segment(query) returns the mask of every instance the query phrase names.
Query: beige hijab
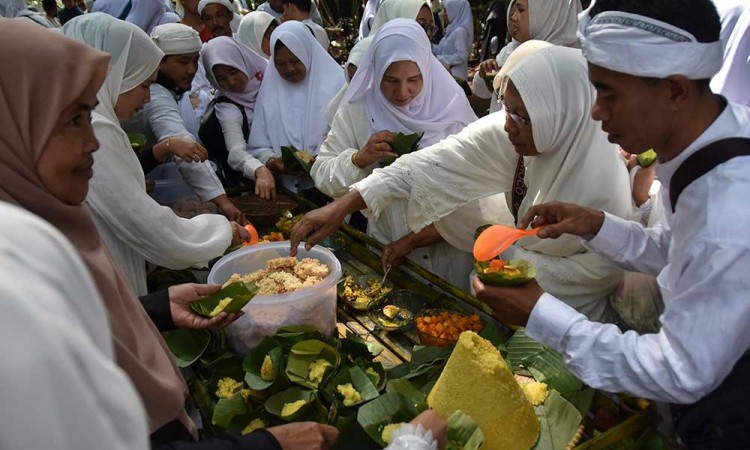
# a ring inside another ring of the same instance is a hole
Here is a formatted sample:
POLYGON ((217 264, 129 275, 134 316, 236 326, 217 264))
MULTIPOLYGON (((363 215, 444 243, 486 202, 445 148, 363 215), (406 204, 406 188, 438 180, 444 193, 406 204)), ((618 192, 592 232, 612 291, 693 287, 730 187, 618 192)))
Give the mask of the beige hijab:
POLYGON ((53 224, 72 242, 90 270, 106 306, 112 330, 117 362, 129 376, 140 393, 148 414, 151 432, 177 418, 194 433, 194 426, 184 411, 187 387, 172 359, 164 342, 101 240, 88 207, 84 204, 71 206, 60 201, 47 191, 36 172, 36 164, 63 111, 77 98, 88 84, 102 85, 107 73, 108 55, 56 33, 21 21, 0 19, 0 41, 15 43, 0 46, 0 61, 14 61, 11 70, 0 70, 0 150, 0 200, 20 206, 53 224))

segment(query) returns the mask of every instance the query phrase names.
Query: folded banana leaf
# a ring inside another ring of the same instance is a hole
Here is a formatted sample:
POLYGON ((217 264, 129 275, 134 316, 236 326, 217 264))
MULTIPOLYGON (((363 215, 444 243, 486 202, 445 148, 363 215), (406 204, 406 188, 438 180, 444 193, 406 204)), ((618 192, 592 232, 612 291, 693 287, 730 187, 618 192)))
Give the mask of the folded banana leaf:
POLYGON ((188 367, 201 357, 208 347, 211 340, 211 335, 209 331, 205 330, 178 329, 162 333, 167 344, 174 356, 177 364, 181 368, 188 367))
POLYGON ((267 412, 285 421, 290 422, 297 421, 305 417, 308 412, 315 402, 315 395, 314 391, 309 390, 298 387, 293 387, 277 394, 271 397, 266 401, 264 406, 267 412), (301 401, 305 402, 299 408, 284 415, 284 405, 293 404, 301 401))
POLYGON ((241 415, 247 413, 247 406, 240 392, 235 394, 235 395, 228 399, 221 399, 217 402, 212 415, 212 424, 225 429, 229 427, 230 423, 235 416, 241 415))
POLYGON ((551 390, 549 396, 543 404, 534 408, 541 427, 540 435, 536 445, 531 449, 536 450, 562 450, 566 449, 578 430, 582 419, 580 412, 570 403, 566 400, 556 390, 551 390))
POLYGON ((303 170, 309 174, 311 170, 312 163, 307 161, 299 154, 301 152, 292 146, 281 146, 282 160, 284 164, 285 168, 292 170, 299 169, 303 170))
POLYGON ((336 372, 340 364, 340 354, 338 350, 332 346, 320 340, 305 340, 297 343, 291 348, 285 371, 288 379, 292 382, 311 389, 316 389, 321 385, 325 383, 326 379, 336 372), (331 365, 323 371, 322 377, 318 380, 312 379, 311 370, 311 365, 321 359, 326 361, 331 365))
POLYGON ((340 409, 356 407, 361 404, 378 397, 380 395, 376 387, 370 378, 363 369, 357 366, 343 368, 339 373, 327 382, 323 391, 323 397, 331 402, 336 401, 340 409), (359 396, 358 400, 348 405, 344 404, 346 397, 338 391, 338 387, 351 384, 352 388, 357 391, 359 396))
POLYGON ((371 439, 378 443, 381 447, 386 447, 387 445, 382 438, 383 429, 388 425, 409 422, 420 413, 410 401, 400 394, 394 392, 384 394, 368 403, 360 407, 357 416, 357 420, 371 439))
POLYGON ((400 156, 416 151, 418 149, 419 143, 425 132, 419 132, 407 135, 402 133, 396 133, 390 144, 394 152, 400 156))
POLYGON ((490 267, 491 261, 482 261, 474 260, 474 267, 479 278, 485 284, 498 287, 511 286, 517 286, 527 282, 536 277, 536 271, 534 266, 528 261, 521 259, 514 259, 506 262, 505 265, 518 269, 519 272, 509 273, 503 270, 495 272, 485 273, 490 267))
POLYGON ((253 283, 247 283, 237 282, 229 285, 216 293, 190 303, 190 307, 196 312, 201 315, 209 317, 213 317, 221 312, 234 313, 239 311, 259 292, 259 288, 253 283), (231 301, 225 302, 226 299, 231 301))
POLYGON ((428 406, 426 402, 427 395, 423 392, 422 392, 408 380, 404 378, 389 380, 386 388, 386 392, 391 393, 398 393, 411 402, 411 404, 415 407, 417 411, 421 412, 427 409, 428 406))
POLYGON ((245 382, 251 389, 258 390, 264 390, 273 385, 279 375, 283 373, 283 360, 282 347, 280 343, 271 337, 265 337, 258 345, 249 352, 243 363, 243 367, 246 372, 245 378, 245 382))
POLYGON ((474 420, 468 415, 457 409, 450 415, 446 421, 446 450, 478 450, 484 445, 484 436, 482 431, 474 420))

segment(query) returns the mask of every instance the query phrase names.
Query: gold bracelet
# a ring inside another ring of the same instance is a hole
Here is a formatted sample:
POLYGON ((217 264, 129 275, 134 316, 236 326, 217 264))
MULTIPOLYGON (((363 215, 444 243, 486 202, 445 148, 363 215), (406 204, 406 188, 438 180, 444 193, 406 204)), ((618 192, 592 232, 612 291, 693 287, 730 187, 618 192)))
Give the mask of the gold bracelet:
POLYGON ((170 152, 170 145, 172 137, 170 137, 167 140, 166 150, 167 152, 167 156, 170 152))
POLYGON ((360 167, 357 163, 356 159, 358 152, 356 150, 354 154, 352 154, 351 161, 354 166, 359 169, 363 169, 363 167, 360 167))

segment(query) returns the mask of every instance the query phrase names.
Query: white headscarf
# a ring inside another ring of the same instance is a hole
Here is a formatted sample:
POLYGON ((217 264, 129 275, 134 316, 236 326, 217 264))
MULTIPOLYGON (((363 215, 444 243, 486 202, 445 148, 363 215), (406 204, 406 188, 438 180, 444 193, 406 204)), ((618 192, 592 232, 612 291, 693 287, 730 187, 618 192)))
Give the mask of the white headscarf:
POLYGON ((367 0, 364 9, 361 19, 360 23, 359 32, 359 40, 363 39, 369 36, 371 32, 371 26, 373 22, 379 8, 381 0, 367 0))
POLYGON ((271 57, 267 55, 262 51, 262 40, 268 28, 275 19, 272 15, 261 11, 254 11, 244 16, 237 31, 236 40, 253 50, 257 54, 267 59, 271 57))
MULTIPOLYGON (((576 34, 578 19, 577 15, 581 10, 580 0, 528 0, 529 31, 530 39, 545 41, 557 45, 578 48, 579 44, 576 34)), ((510 53, 522 43, 514 39, 499 55, 503 55, 501 66, 510 53)), ((508 7, 506 21, 510 25, 511 10, 516 0, 512 0, 508 7)))
POLYGON ((137 26, 149 35, 154 27, 161 23, 162 18, 167 11, 165 3, 161 0, 133 0, 130 3, 124 0, 96 0, 91 12, 100 12, 131 23, 137 26), (130 4, 130 10, 125 9, 130 4))
MULTIPOLYGON (((523 216, 530 206, 550 201, 572 202, 592 208, 609 212, 620 217, 627 217, 632 208, 628 174, 621 161, 617 145, 609 143, 606 135, 590 114, 596 95, 588 79, 588 68, 580 50, 556 46, 541 50, 523 60, 507 75, 519 92, 531 120, 535 146, 540 155, 524 158, 526 167, 525 181, 529 189, 519 209, 519 217, 523 216)), ((527 238, 519 242, 522 248, 553 256, 567 256, 584 251, 578 237, 567 235, 554 240, 527 238)))
POLYGON ((207 5, 212 4, 220 4, 224 6, 228 9, 230 13, 234 14, 234 7, 233 3, 229 0, 200 0, 197 9, 200 16, 203 10, 207 5))
MULTIPOLYGON (((247 47, 233 39, 225 36, 221 36, 212 39, 204 45, 201 51, 201 59, 206 71, 206 75, 212 85, 218 90, 219 94, 243 106, 248 117, 248 121, 252 121, 256 100, 267 65, 267 60, 247 47), (236 93, 222 90, 215 77, 213 67, 219 64, 230 66, 242 72, 248 79, 244 93, 236 93)), ((218 104, 217 113, 221 121, 221 107, 235 108, 234 106, 223 104, 218 104)))
POLYGON ((193 28, 183 24, 177 23, 169 23, 155 27, 151 34, 152 39, 159 49, 163 51, 165 55, 179 55, 200 52, 202 44, 199 34, 193 28))
POLYGON ((672 75, 682 75, 690 79, 709 79, 721 69, 723 62, 723 45, 721 40, 708 43, 698 42, 694 36, 686 31, 664 22, 640 15, 617 11, 608 11, 597 14, 592 20, 589 16, 589 11, 597 2, 593 1, 589 9, 579 15, 579 35, 584 55, 589 62, 613 71, 644 77, 665 78, 672 75))
POLYGON ((373 132, 384 130, 407 133, 421 132, 425 133, 420 143, 422 147, 432 145, 447 135, 458 132, 477 118, 465 95, 453 78, 433 55, 431 51, 431 45, 424 31, 413 19, 396 19, 389 22, 377 32, 342 100, 345 103, 365 99, 365 108, 372 121, 373 132), (408 105, 401 107, 392 104, 381 92, 380 84, 384 74, 390 65, 397 61, 414 61, 423 75, 423 89, 408 105))
POLYGON ((343 69, 322 47, 304 23, 296 21, 289 21, 282 24, 273 31, 270 46, 272 51, 279 40, 304 64, 307 71, 305 79, 297 83, 292 83, 284 80, 275 68, 273 52, 264 76, 257 102, 254 122, 249 139, 249 143, 270 141, 270 145, 277 155, 281 155, 281 146, 292 145, 299 150, 305 150, 315 155, 328 130, 324 112, 328 104, 345 83, 343 69))
POLYGON ((344 66, 345 71, 345 75, 347 82, 351 82, 351 79, 349 79, 348 70, 349 65, 353 65, 358 68, 360 67, 363 58, 372 41, 373 40, 368 38, 359 41, 350 51, 345 65, 344 66))
POLYGON ((384 25, 389 21, 400 18, 415 20, 422 7, 429 7, 429 3, 425 0, 383 0, 379 7, 371 28, 369 35, 372 36, 384 25))
POLYGON ((468 49, 470 53, 474 40, 474 27, 471 7, 468 0, 445 0, 444 4, 448 17, 449 23, 447 27, 445 36, 441 39, 440 44, 448 42, 452 42, 451 36, 457 32, 461 28, 465 29, 469 37, 467 41, 468 49))

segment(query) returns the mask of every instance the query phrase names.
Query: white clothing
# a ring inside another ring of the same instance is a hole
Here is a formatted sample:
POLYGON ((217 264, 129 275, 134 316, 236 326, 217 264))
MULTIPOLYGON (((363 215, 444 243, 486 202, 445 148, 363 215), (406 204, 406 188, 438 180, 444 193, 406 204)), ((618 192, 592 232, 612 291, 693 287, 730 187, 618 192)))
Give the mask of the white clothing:
MULTIPOLYGON (((186 92, 178 100, 173 92, 158 83, 152 83, 150 87, 151 100, 144 105, 144 109, 138 112, 132 121, 120 124, 127 131, 134 131, 142 133, 146 136, 146 149, 170 137, 181 137, 197 141, 197 122, 192 112, 192 107, 188 106, 190 110, 183 114, 184 103, 191 104, 186 92), (195 131, 188 130, 188 125, 192 120, 195 131)), ((167 160, 175 163, 183 179, 202 202, 207 202, 225 194, 225 190, 209 162, 205 161, 198 163, 185 161, 180 158, 170 156, 167 160)))
MULTIPOLYGON (((282 24, 273 31, 271 39, 271 48, 274 48, 277 41, 281 41, 304 65, 307 71, 305 78, 301 82, 293 83, 284 80, 276 69, 273 55, 268 64, 256 103, 253 125, 248 142, 248 148, 251 154, 265 164, 272 157, 281 157, 281 146, 293 146, 298 150, 303 150, 317 156, 319 147, 326 135, 328 130, 324 112, 327 105, 345 83, 343 69, 320 45, 313 36, 306 25, 297 21, 290 21, 282 24)), ((280 177, 285 187, 295 191, 305 189, 312 186, 311 180, 303 179, 304 185, 297 185, 298 178, 286 175, 280 177)))
POLYGON ((121 0, 96 0, 90 12, 99 12, 107 14, 118 19, 122 19, 135 25, 142 29, 145 33, 150 34, 154 27, 160 24, 162 17, 168 11, 163 0, 133 0, 129 2, 121 0), (126 13, 125 9, 129 3, 131 10, 126 13))
MULTIPOLYGON (((580 0, 528 0, 529 33, 530 39, 544 41, 557 45, 575 48, 580 48, 577 36, 578 14, 581 10, 580 0)), ((476 72, 473 84, 474 94, 481 98, 492 98, 490 112, 494 112, 500 109, 496 102, 492 86, 487 86, 484 80, 476 72)), ((510 55, 521 43, 513 39, 512 42, 503 47, 496 57, 496 61, 499 67, 503 66, 510 55)), ((514 1, 508 6, 506 21, 510 26, 510 14, 514 1)))
POLYGON ((380 6, 381 0, 367 0, 364 9, 360 23, 358 40, 362 41, 360 40, 367 38, 370 34, 372 25, 376 14, 380 6))
POLYGON ((309 18, 301 21, 306 25, 312 30, 314 34, 316 39, 325 50, 328 51, 330 42, 326 30, 321 26, 314 22, 312 19, 309 18))
MULTIPOLYGON (((596 95, 588 80, 586 63, 579 50, 552 46, 526 58, 508 73, 523 99, 533 125, 533 137, 540 156, 525 157, 527 193, 519 209, 520 217, 533 205, 554 200, 576 202, 624 217, 632 213, 628 176, 615 145, 608 143, 606 136, 589 114, 596 95)), ((351 186, 360 193, 375 217, 384 212, 392 201, 409 198, 408 222, 411 229, 417 231, 467 203, 490 195, 511 192, 518 157, 503 130, 505 114, 496 113, 479 120, 462 131, 431 147, 400 158, 391 166, 374 172, 372 176, 351 186)), ((618 284, 623 273, 609 261, 585 250, 578 240, 567 237, 544 241, 534 237, 524 239, 501 255, 503 259, 522 258, 529 260, 537 268, 537 281, 549 292, 557 292, 561 298, 594 320, 608 320, 607 297, 618 284)), ((443 237, 463 237, 464 245, 470 245, 476 224, 492 223, 480 217, 453 222, 451 233, 438 227, 443 237)))
POLYGON ((426 430, 420 425, 415 426, 409 423, 405 423, 392 433, 390 445, 384 450, 438 450, 438 443, 433 437, 431 430, 426 430))
POLYGON ((348 87, 348 83, 351 82, 348 71, 349 67, 353 66, 357 69, 361 64, 362 59, 372 40, 371 38, 365 38, 356 43, 354 47, 350 51, 346 64, 344 66, 344 75, 347 83, 342 87, 326 108, 326 120, 330 129, 334 117, 339 108, 342 99, 348 87))
POLYGON ((744 0, 713 0, 722 21, 721 38, 725 45, 724 52, 724 62, 721 69, 713 78, 711 82, 712 91, 723 95, 730 101, 750 106, 750 4, 744 0))
POLYGON ((526 331, 527 335, 562 352, 567 365, 575 375, 591 387, 612 392, 624 392, 658 401, 686 404, 693 403, 715 389, 730 372, 736 362, 750 347, 750 303, 746 300, 750 287, 750 242, 747 238, 750 213, 746 205, 750 192, 750 157, 738 157, 719 166, 690 184, 680 196, 676 212, 672 213, 669 198, 669 185, 674 172, 688 157, 707 144, 729 137, 750 137, 750 109, 730 103, 711 126, 675 158, 657 167, 657 175, 663 184, 660 194, 664 207, 665 225, 648 228, 607 215, 600 232, 584 245, 629 268, 644 273, 656 275, 665 304, 659 333, 640 335, 632 331, 623 333, 613 326, 589 322, 549 294, 544 294, 532 311, 526 331))
POLYGON ((46 449, 74 450, 100 448, 104 442, 108 448, 120 450, 140 450, 148 448, 148 431, 145 412, 138 393, 128 377, 115 363, 112 336, 103 302, 88 270, 75 249, 61 233, 46 222, 21 208, 0 202, 0 294, 3 312, 0 318, 0 344, 3 356, 0 372, 0 432, 4 449, 46 449))
MULTIPOLYGON (((226 37, 217 37, 205 44, 201 54, 201 58, 206 71, 207 78, 218 91, 217 95, 226 97, 238 104, 243 110, 249 126, 252 125, 256 100, 267 65, 266 59, 234 39, 226 37), (230 66, 242 72, 248 79, 243 93, 236 93, 222 90, 214 75, 213 68, 219 64, 230 66)), ((255 171, 264 165, 259 160, 246 151, 247 143, 242 129, 243 123, 243 111, 239 110, 237 106, 229 103, 217 103, 215 106, 216 116, 221 125, 228 154, 228 164, 235 170, 242 173, 247 178, 255 181, 255 171)))
POLYGON ((256 11, 259 11, 267 13, 271 15, 281 24, 283 11, 281 12, 276 12, 267 1, 257 7, 256 11))
POLYGON ((370 31, 370 35, 374 36, 381 27, 390 21, 399 18, 415 20, 422 7, 427 6, 429 9, 429 4, 424 0, 383 0, 379 7, 370 31))
POLYGON ((201 215, 189 220, 177 217, 171 209, 159 205, 146 194, 143 172, 126 134, 119 125, 114 109, 118 96, 140 85, 157 69, 163 54, 143 31, 126 22, 111 18, 103 13, 91 13, 63 26, 64 34, 112 55, 106 80, 97 95, 99 103, 93 113, 93 127, 101 148, 94 155, 93 177, 91 181, 87 199, 98 229, 114 258, 127 275, 138 295, 147 293, 145 261, 177 270, 205 262, 222 254, 232 241, 232 229, 227 219, 218 215, 201 215))
POLYGON ((275 19, 273 16, 265 12, 259 10, 250 13, 244 16, 241 21, 239 28, 235 37, 237 41, 249 48, 259 55, 267 59, 270 58, 270 54, 264 53, 262 49, 262 41, 265 34, 271 24, 275 19))
POLYGON ((464 80, 468 80, 468 59, 472 49, 474 38, 474 27, 470 4, 467 0, 446 0, 444 3, 449 22, 445 35, 440 42, 434 48, 435 55, 440 62, 451 66, 451 74, 464 80))
POLYGON ((433 145, 446 136, 457 132, 477 118, 464 93, 452 77, 432 54, 430 42, 422 29, 414 20, 399 18, 390 21, 377 32, 342 100, 342 105, 365 98, 365 108, 370 119, 372 134, 385 130, 404 133, 425 132, 419 144, 423 147, 433 145), (385 73, 392 63, 398 61, 411 61, 416 63, 423 77, 423 87, 419 94, 406 106, 396 106, 383 95, 380 85, 385 73))
POLYGON ((694 36, 686 31, 667 23, 645 16, 618 11, 604 11, 591 18, 588 9, 579 15, 578 35, 584 55, 589 62, 610 70, 641 77, 666 78, 673 75, 681 75, 694 80, 709 79, 720 70, 723 60, 722 40, 708 43, 699 42, 694 36))

